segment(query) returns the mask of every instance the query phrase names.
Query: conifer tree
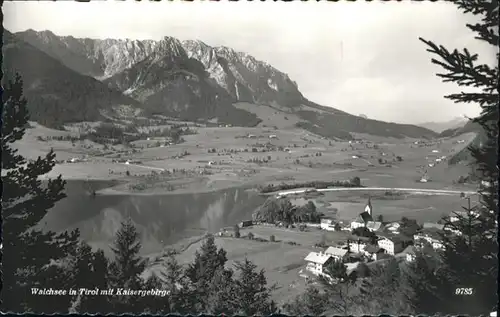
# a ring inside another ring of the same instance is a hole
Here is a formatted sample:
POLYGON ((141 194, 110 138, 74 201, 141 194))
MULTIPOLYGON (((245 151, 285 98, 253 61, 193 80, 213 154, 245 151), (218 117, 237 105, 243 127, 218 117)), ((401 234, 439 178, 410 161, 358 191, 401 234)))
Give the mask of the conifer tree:
MULTIPOLYGON (((138 255, 142 247, 139 234, 131 219, 129 218, 121 223, 121 227, 116 234, 116 239, 111 247, 115 257, 114 261, 110 264, 111 286, 115 288, 119 288, 136 290, 140 290, 144 284, 140 276, 144 271, 146 265, 144 260, 138 255)), ((115 296, 113 300, 113 313, 141 313, 141 308, 140 297, 136 296, 115 296)))
POLYGON ((208 235, 201 247, 199 252, 195 252, 195 260, 186 270, 186 274, 195 289, 196 296, 201 306, 200 310, 204 310, 208 305, 208 298, 211 284, 218 269, 223 269, 227 260, 226 251, 221 248, 219 250, 215 244, 215 239, 213 235, 208 235))
POLYGON ((352 290, 356 288, 356 281, 348 276, 346 266, 340 261, 333 261, 328 263, 325 269, 325 275, 320 276, 319 280, 329 300, 327 306, 329 309, 329 313, 337 314, 341 314, 346 316, 350 315, 357 302, 357 298, 352 295, 352 290))
MULTIPOLYGON (((482 110, 480 116, 472 120, 481 126, 484 133, 483 139, 479 134, 480 145, 469 147, 473 160, 473 172, 481 181, 479 189, 480 204, 475 213, 467 206, 468 215, 453 224, 447 223, 463 233, 461 235, 443 235, 445 249, 442 255, 443 266, 433 274, 436 278, 420 281, 428 286, 424 290, 420 287, 421 294, 417 294, 417 298, 441 298, 440 304, 433 309, 443 314, 463 314, 478 315, 496 311, 497 305, 496 291, 497 287, 498 254, 497 231, 498 203, 498 169, 497 165, 498 155, 497 143, 498 137, 498 67, 480 63, 477 55, 466 49, 450 51, 429 41, 421 39, 428 47, 428 51, 437 56, 432 62, 444 68, 444 73, 438 74, 445 82, 453 82, 462 87, 474 88, 475 92, 461 92, 444 97, 458 103, 471 103, 479 105, 482 110), (473 295, 459 295, 455 290, 460 287, 473 289, 473 295)), ((475 24, 467 24, 468 28, 475 33, 478 41, 489 44, 497 52, 496 56, 498 61, 498 42, 499 38, 498 27, 498 0, 482 1, 459 0, 454 2, 462 12, 476 16, 480 20, 475 24)), ((416 306, 417 313, 422 313, 426 310, 433 314, 421 299, 416 306), (423 302, 425 306, 417 306, 423 302)))
MULTIPOLYGON (((141 312, 151 314, 153 315, 162 314, 168 311, 167 309, 169 301, 168 300, 169 296, 167 294, 165 297, 159 296, 146 296, 141 299, 141 304, 143 308, 141 312)), ((164 284, 158 276, 154 272, 146 281, 144 284, 144 290, 148 291, 149 290, 164 290, 164 284)))
POLYGON ((273 285, 268 287, 264 270, 257 271, 257 266, 249 260, 245 258, 244 262, 236 262, 235 264, 236 272, 238 276, 234 281, 234 289, 233 298, 235 310, 237 314, 249 315, 268 315, 276 312, 276 305, 271 299, 271 292, 277 288, 273 285))
POLYGON ((175 254, 171 253, 163 264, 163 269, 160 274, 160 277, 164 283, 164 288, 170 292, 164 304, 164 312, 167 313, 186 314, 193 313, 197 310, 195 306, 198 301, 195 295, 196 295, 195 288, 190 283, 182 266, 177 261, 175 258, 175 254))
POLYGON ((218 315, 223 314, 230 315, 234 314, 236 309, 234 305, 234 290, 235 284, 233 278, 233 272, 229 270, 222 268, 218 268, 216 271, 209 290, 208 302, 208 306, 206 308, 206 312, 214 315, 218 315))
MULTIPOLYGON (((88 244, 81 242, 78 248, 73 270, 74 278, 74 289, 78 290, 82 288, 104 290, 109 290, 108 261, 102 250, 95 251, 94 253, 88 244)), ((73 311, 81 313, 95 313, 106 312, 110 310, 109 296, 101 295, 94 296, 90 295, 78 294, 73 305, 73 311)))
POLYGON ((308 286, 305 292, 299 295, 292 301, 285 304, 284 307, 285 312, 297 316, 303 316, 307 315, 316 316, 321 316, 324 312, 328 310, 328 300, 327 295, 318 288, 312 286, 308 286))
POLYGON ((3 282, 1 310, 5 312, 67 313, 71 305, 71 296, 48 296, 32 295, 31 288, 46 288, 65 289, 69 287, 68 254, 74 254, 79 236, 77 231, 59 234, 43 231, 37 226, 54 204, 65 197, 64 190, 65 183, 60 176, 43 184, 38 177, 51 171, 55 164, 55 154, 51 150, 45 157, 29 162, 12 147, 13 143, 23 138, 28 121, 27 101, 23 96, 23 82, 20 75, 16 74, 15 80, 9 80, 4 84, 2 118, 2 174, 3 190, 2 195, 3 239, 2 276, 3 282))

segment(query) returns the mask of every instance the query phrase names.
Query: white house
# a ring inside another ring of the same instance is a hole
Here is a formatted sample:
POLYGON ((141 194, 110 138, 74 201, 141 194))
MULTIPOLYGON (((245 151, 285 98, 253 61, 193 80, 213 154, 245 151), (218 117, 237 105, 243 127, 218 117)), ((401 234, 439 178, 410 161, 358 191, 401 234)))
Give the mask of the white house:
POLYGON ((339 261, 343 260, 346 255, 348 252, 348 250, 335 247, 328 247, 324 252, 325 254, 330 256, 336 260, 339 261))
POLYGON ((400 252, 404 249, 404 244, 402 240, 397 236, 393 236, 389 237, 380 237, 377 243, 379 247, 387 251, 388 254, 393 255, 400 252))
POLYGON ((445 247, 444 246, 440 237, 437 230, 433 230, 427 229, 428 230, 423 230, 420 232, 414 235, 414 240, 416 245, 420 245, 423 241, 427 241, 432 247, 433 249, 437 250, 441 250, 445 247))
POLYGON ((355 220, 351 222, 350 226, 351 230, 353 230, 360 227, 364 227, 365 225, 364 221, 363 221, 358 218, 355 219, 355 220))
POLYGON ((390 231, 393 232, 398 231, 400 227, 400 223, 396 222, 392 222, 392 223, 387 224, 385 228, 390 231))
POLYGON ((354 242, 349 242, 349 250, 350 248, 351 252, 358 253, 363 253, 365 249, 366 245, 366 244, 362 242, 352 241, 354 242))
POLYGON ((407 262, 412 262, 415 260, 416 256, 416 248, 413 246, 408 246, 408 247, 404 249, 401 253, 397 254, 396 257, 405 258, 403 259, 407 262))
POLYGON ((329 230, 331 227, 333 231, 334 229, 333 230, 334 223, 334 219, 329 217, 324 217, 320 219, 320 228, 324 230, 329 230))
POLYGON ((308 263, 306 267, 306 270, 317 276, 322 275, 324 274, 324 270, 329 263, 334 260, 331 255, 326 254, 322 252, 310 252, 305 259, 306 263, 307 261, 308 263))

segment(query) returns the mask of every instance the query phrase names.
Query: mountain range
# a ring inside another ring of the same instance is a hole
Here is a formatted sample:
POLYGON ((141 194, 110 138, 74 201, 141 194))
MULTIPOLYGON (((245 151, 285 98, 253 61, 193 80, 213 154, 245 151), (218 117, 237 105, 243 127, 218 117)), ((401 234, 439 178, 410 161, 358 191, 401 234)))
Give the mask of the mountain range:
POLYGON ((296 118, 295 126, 326 137, 346 139, 354 137, 351 133, 363 133, 381 136, 398 137, 432 138, 438 135, 435 131, 414 125, 390 123, 353 115, 333 108, 319 105, 309 100, 301 93, 297 84, 286 74, 246 53, 239 52, 227 47, 212 47, 199 40, 180 41, 171 37, 165 37, 160 40, 101 39, 76 38, 69 36, 58 36, 50 31, 27 30, 13 34, 4 30, 4 71, 9 78, 15 71, 22 74, 25 84, 25 93, 30 102, 30 110, 34 120, 49 126, 66 122, 98 120, 104 113, 109 116, 118 113, 118 109, 128 109, 145 115, 160 114, 185 120, 197 120, 242 126, 257 126, 264 119, 257 110, 266 107, 276 112, 296 118), (250 106, 244 108, 237 106, 243 103, 250 106))
POLYGON ((468 119, 464 117, 457 117, 453 119, 448 121, 440 122, 427 122, 416 125, 429 129, 438 133, 441 133, 446 130, 460 128, 466 125, 468 121, 468 119))

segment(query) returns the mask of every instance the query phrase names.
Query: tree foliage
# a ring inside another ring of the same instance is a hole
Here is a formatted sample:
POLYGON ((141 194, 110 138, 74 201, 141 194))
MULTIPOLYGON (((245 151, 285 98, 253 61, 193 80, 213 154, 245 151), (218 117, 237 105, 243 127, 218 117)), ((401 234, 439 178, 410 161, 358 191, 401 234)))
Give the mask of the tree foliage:
POLYGON ((281 198, 277 199, 273 197, 268 199, 253 215, 253 219, 260 222, 271 223, 283 222, 286 224, 290 224, 302 222, 306 222, 319 223, 322 215, 317 212, 315 204, 311 201, 302 206, 295 206, 286 198, 281 198))
POLYGON ((39 224, 54 204, 65 197, 64 190, 65 183, 60 176, 43 184, 39 177, 51 171, 55 164, 55 154, 51 150, 45 157, 29 162, 12 147, 13 143, 23 138, 28 121, 27 101, 23 96, 23 81, 18 73, 13 80, 8 80, 4 87, 2 117, 2 174, 3 190, 2 197, 3 235, 3 258, 2 269, 3 273, 2 310, 14 312, 68 312, 71 300, 70 296, 52 296, 44 297, 31 294, 31 288, 43 288, 49 286, 56 288, 67 288, 72 280, 67 278, 69 273, 67 267, 69 261, 68 254, 74 254, 80 232, 76 231, 58 234, 42 230, 39 224))
MULTIPOLYGON (((428 47, 428 51, 437 57, 432 59, 433 63, 442 67, 443 73, 436 74, 446 82, 453 82, 462 87, 473 88, 471 90, 449 95, 444 97, 458 103, 474 103, 481 107, 481 115, 472 120, 483 128, 487 136, 485 140, 478 145, 469 147, 473 160, 473 172, 481 181, 479 192, 481 198, 479 206, 473 208, 465 207, 469 214, 451 225, 464 234, 457 236, 443 236, 445 249, 441 256, 442 263, 436 270, 423 274, 419 283, 414 283, 417 295, 415 304, 417 313, 468 314, 473 315, 486 314, 497 309, 497 280, 495 276, 498 266, 497 254, 498 250, 497 236, 498 196, 497 140, 498 136, 498 66, 490 66, 480 62, 477 54, 472 53, 467 49, 450 51, 444 47, 427 40, 421 39, 428 47), (473 288, 473 295, 463 296, 455 294, 456 287, 473 288), (439 299, 439 303, 432 308, 433 298, 439 299), (469 211, 474 208, 475 215, 469 211)), ((454 2, 463 13, 474 15, 479 21, 474 24, 467 24, 468 28, 475 33, 478 41, 492 45, 497 51, 498 39, 498 0, 485 1, 479 0, 471 1, 462 0, 454 2)), ((418 273, 425 268, 424 261, 417 258, 415 269, 418 273)))
MULTIPOLYGON (((113 288, 122 288, 135 290, 142 289, 143 283, 141 275, 144 271, 146 264, 143 258, 139 254, 141 247, 140 236, 131 219, 129 218, 121 223, 121 227, 116 234, 116 238, 111 248, 114 255, 114 261, 109 265, 110 277, 110 283, 113 288)), ((115 296, 113 302, 113 312, 117 313, 134 312, 140 313, 142 308, 138 296, 125 297, 115 296)))
POLYGON ((238 276, 234 281, 234 303, 236 313, 242 314, 247 316, 254 315, 268 315, 276 312, 276 305, 271 299, 271 294, 275 287, 276 286, 268 286, 264 270, 258 270, 256 265, 245 257, 244 261, 235 263, 236 272, 238 276))

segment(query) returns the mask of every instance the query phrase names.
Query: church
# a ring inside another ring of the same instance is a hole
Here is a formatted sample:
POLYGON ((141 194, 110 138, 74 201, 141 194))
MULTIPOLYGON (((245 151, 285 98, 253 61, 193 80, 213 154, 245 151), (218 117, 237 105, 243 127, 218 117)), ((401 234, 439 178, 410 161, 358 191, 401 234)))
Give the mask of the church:
POLYGON ((366 227, 367 223, 369 222, 373 222, 373 214, 372 209, 371 198, 369 197, 366 205, 363 212, 357 216, 355 220, 351 222, 351 230, 353 230, 360 227, 366 227))

